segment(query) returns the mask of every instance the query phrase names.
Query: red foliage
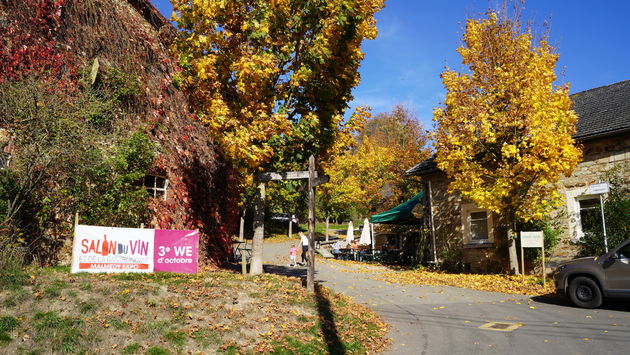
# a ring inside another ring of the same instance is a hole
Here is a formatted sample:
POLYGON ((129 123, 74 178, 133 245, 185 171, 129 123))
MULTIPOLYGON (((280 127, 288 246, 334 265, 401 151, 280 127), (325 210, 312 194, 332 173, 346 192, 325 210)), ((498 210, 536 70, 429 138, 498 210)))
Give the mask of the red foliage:
POLYGON ((26 7, 30 11, 17 12, 13 18, 0 28, 0 33, 3 39, 0 43, 0 82, 10 79, 17 80, 34 74, 43 80, 56 80, 61 88, 68 88, 73 87, 73 77, 77 74, 72 53, 60 47, 56 36, 60 26, 62 10, 65 0, 24 0, 21 5, 26 7))
POLYGON ((36 75, 44 80, 54 80, 63 88, 72 89, 77 87, 77 68, 84 67, 95 57, 111 66, 117 66, 140 76, 143 89, 133 113, 125 123, 127 128, 145 127, 150 138, 160 146, 160 153, 155 163, 155 169, 166 175, 169 181, 167 200, 151 199, 150 206, 152 214, 147 227, 170 229, 199 229, 201 238, 200 253, 206 264, 223 265, 232 255, 230 235, 236 230, 238 214, 237 200, 238 196, 233 170, 218 153, 204 126, 187 110, 187 98, 171 83, 171 76, 179 70, 169 53, 169 43, 164 42, 165 35, 174 31, 167 20, 156 21, 151 5, 147 1, 113 0, 0 0, 0 15, 3 9, 11 16, 0 29, 0 80, 18 80, 29 75, 36 75), (127 2, 137 8, 141 4, 139 12, 127 11, 128 6, 116 6, 114 2, 127 2))

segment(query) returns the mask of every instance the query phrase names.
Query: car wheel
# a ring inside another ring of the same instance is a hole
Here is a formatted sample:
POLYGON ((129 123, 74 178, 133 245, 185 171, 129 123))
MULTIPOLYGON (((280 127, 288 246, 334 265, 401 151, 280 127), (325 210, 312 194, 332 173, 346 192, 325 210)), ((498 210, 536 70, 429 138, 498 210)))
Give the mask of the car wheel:
POLYGON ((569 285, 569 297, 576 306, 584 308, 598 308, 602 303, 602 294, 600 289, 596 282, 590 278, 586 277, 577 277, 571 281, 569 285))

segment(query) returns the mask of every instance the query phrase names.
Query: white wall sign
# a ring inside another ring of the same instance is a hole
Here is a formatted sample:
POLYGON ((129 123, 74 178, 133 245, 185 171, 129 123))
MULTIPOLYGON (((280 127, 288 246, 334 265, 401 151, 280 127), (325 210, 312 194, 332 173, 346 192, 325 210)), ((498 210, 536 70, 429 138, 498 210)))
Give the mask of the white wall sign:
POLYGON ((521 248, 543 248, 543 231, 520 231, 521 237, 521 248))
POLYGON ((590 195, 601 194, 609 193, 609 187, 608 183, 604 182, 602 183, 594 184, 589 186, 586 193, 590 195))

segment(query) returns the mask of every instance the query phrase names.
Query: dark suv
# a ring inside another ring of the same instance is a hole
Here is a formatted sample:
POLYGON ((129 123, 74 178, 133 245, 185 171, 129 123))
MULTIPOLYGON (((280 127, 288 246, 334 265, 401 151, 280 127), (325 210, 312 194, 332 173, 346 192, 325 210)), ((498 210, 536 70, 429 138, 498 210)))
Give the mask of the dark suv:
POLYGON ((595 308, 600 306, 604 298, 622 297, 630 299, 630 240, 629 238, 602 256, 576 259, 560 265, 556 271, 555 276, 557 292, 562 295, 567 295, 576 306, 587 308, 595 308))

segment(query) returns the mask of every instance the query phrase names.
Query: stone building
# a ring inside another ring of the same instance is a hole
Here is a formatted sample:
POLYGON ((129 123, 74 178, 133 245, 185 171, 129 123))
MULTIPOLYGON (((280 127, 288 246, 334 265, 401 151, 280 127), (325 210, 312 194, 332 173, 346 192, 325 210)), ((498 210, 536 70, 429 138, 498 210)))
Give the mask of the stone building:
MULTIPOLYGON (((170 21, 163 17, 149 0, 1 0, 0 5, 0 29, 14 37, 30 40, 34 45, 15 49, 29 51, 31 47, 44 47, 47 51, 63 55, 64 62, 59 64, 62 72, 74 67, 90 70, 95 77, 113 67, 136 77, 141 89, 121 120, 126 130, 145 129, 148 137, 159 147, 153 169, 147 173, 143 183, 150 194, 148 219, 144 221, 145 227, 165 229, 198 229, 200 233, 200 261, 208 265, 222 265, 232 258, 231 235, 237 227, 239 193, 232 168, 218 150, 203 123, 196 119, 189 109, 187 97, 171 79, 179 70, 178 59, 170 49, 177 32, 170 21)), ((49 231, 59 249, 54 251, 59 262, 68 262, 71 249, 71 237, 74 212, 63 211, 58 214, 55 230, 49 231)), ((11 41, 0 41, 0 48, 11 54, 11 41)))
MULTIPOLYGON (((583 160, 578 165, 571 176, 563 177, 559 182, 559 191, 565 202, 551 215, 563 230, 560 244, 554 249, 549 265, 575 257, 576 249, 569 243, 583 237, 581 214, 588 210, 599 209, 599 199, 597 195, 591 195, 587 193, 588 186, 599 182, 603 173, 618 165, 625 166, 624 173, 630 175, 630 152, 630 80, 592 89, 572 95, 575 110, 579 117, 575 139, 583 148, 583 160)), ((438 169, 433 156, 408 170, 406 174, 420 177, 427 192, 426 207, 427 225, 435 244, 436 258, 443 260, 456 260, 464 269, 479 272, 489 272, 507 269, 507 243, 504 231, 500 231, 500 216, 487 210, 479 208, 472 203, 462 200, 458 194, 449 194, 447 190, 449 181, 444 172, 438 169)))

